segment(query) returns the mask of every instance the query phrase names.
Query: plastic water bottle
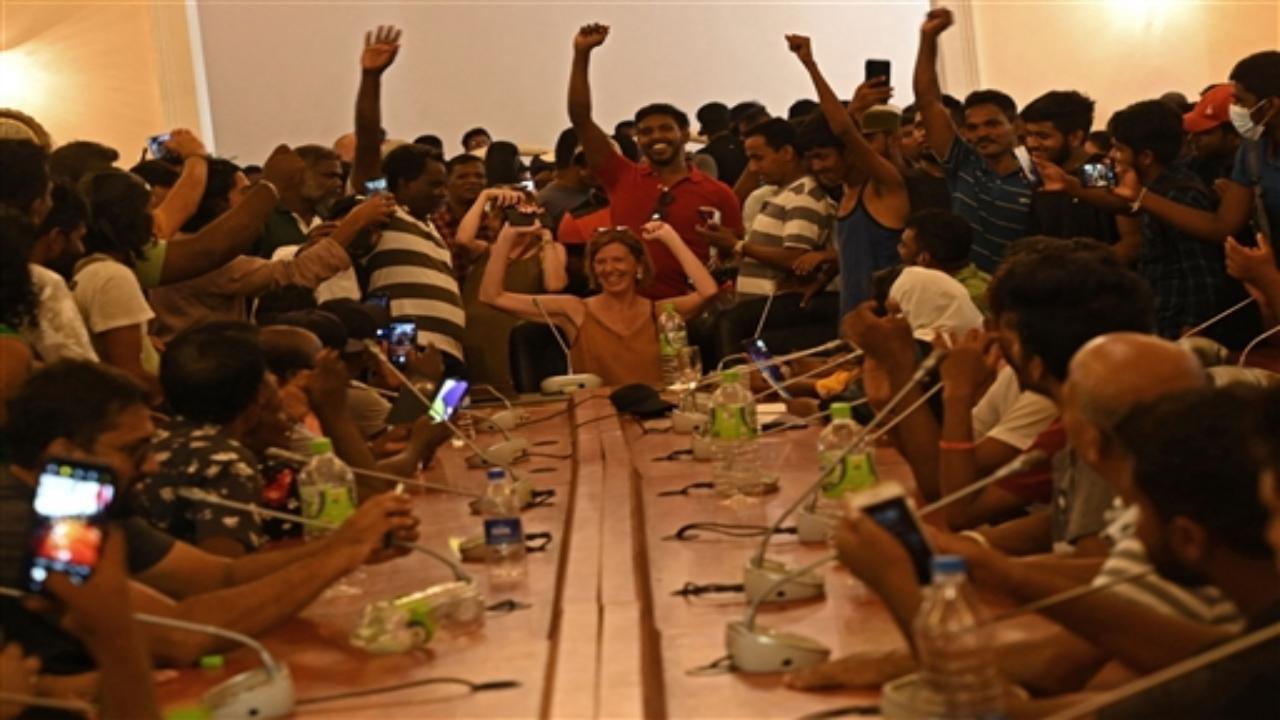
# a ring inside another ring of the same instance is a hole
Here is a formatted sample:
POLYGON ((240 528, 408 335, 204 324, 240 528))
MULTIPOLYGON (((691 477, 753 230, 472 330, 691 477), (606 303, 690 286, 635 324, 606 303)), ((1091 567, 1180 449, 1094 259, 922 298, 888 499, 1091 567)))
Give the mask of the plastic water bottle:
POLYGON ((852 419, 851 405, 843 402, 831 403, 829 410, 832 420, 819 436, 818 443, 819 467, 824 474, 823 493, 827 498, 836 499, 846 493, 871 487, 878 481, 872 453, 865 444, 857 442, 861 427, 852 419), (838 464, 839 468, 831 469, 838 464))
MULTIPOLYGON (((350 468, 334 454, 331 440, 326 437, 318 437, 311 440, 309 448, 312 456, 299 475, 298 487, 303 517, 336 526, 341 525, 355 510, 357 499, 355 477, 350 468)), ((309 538, 326 534, 328 530, 308 524, 304 529, 304 536, 309 538)))
POLYGON ((729 369, 722 372, 720 385, 712 397, 709 425, 713 459, 713 483, 717 493, 728 496, 737 494, 752 495, 764 494, 766 483, 759 466, 757 448, 755 444, 756 431, 754 402, 749 390, 741 384, 737 369, 729 369))
POLYGON ((508 585, 517 583, 523 579, 526 569, 526 551, 518 498, 513 483, 502 468, 492 468, 487 473, 488 481, 486 492, 486 512, 484 522, 484 530, 490 582, 495 585, 508 585))
POLYGON ((679 380, 679 359, 681 350, 688 345, 686 326, 683 319, 675 309, 673 303, 665 303, 657 320, 659 340, 661 372, 663 381, 666 386, 675 385, 679 380))
POLYGON ((1005 717, 1002 683, 995 661, 989 628, 983 626, 979 606, 967 581, 965 560, 959 556, 939 555, 931 559, 932 579, 913 628, 920 660, 920 676, 923 689, 946 711, 938 716, 947 720, 987 720, 1005 717))

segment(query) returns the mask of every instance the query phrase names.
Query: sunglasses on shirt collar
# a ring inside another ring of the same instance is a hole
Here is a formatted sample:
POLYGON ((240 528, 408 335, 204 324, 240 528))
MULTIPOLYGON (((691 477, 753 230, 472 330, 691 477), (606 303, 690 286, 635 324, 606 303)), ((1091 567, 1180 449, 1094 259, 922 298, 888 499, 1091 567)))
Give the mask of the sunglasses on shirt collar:
POLYGON ((660 194, 654 209, 651 215, 651 220, 658 221, 665 221, 668 206, 672 204, 674 197, 670 189, 664 185, 660 185, 660 194))

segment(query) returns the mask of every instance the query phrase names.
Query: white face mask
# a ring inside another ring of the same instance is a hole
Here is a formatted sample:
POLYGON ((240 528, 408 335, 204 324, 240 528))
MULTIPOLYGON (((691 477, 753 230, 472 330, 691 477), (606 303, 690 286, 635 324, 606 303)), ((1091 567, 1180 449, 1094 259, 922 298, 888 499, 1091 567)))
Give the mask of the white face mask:
POLYGON ((1257 141, 1265 130, 1264 125, 1253 122, 1252 113, 1266 101, 1258 102, 1252 109, 1233 104, 1229 106, 1229 117, 1232 124, 1240 135, 1248 141, 1257 141))

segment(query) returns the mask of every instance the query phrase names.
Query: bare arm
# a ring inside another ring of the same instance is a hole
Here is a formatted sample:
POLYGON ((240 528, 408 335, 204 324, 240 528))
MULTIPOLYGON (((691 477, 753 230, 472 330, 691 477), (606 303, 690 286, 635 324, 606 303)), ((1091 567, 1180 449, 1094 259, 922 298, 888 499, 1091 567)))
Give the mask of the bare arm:
POLYGON ((456 243, 467 248, 473 258, 482 254, 489 247, 488 243, 479 240, 478 235, 487 210, 491 205, 502 208, 518 205, 524 201, 524 197, 519 191, 497 187, 484 189, 459 221, 454 239, 456 243))
POLYGON ((831 128, 844 144, 846 160, 852 168, 856 168, 868 174, 874 183, 885 189, 895 188, 905 190, 905 181, 900 171, 869 144, 819 69, 813 57, 809 37, 788 34, 787 39, 791 51, 796 54, 809 74, 818 96, 821 109, 831 128))
MULTIPOLYGON (((1125 598, 1102 592, 1057 605, 1044 611, 1047 616, 1111 654, 1140 673, 1152 672, 1189 656, 1229 636, 1221 629, 1157 612, 1125 598)), ((977 551, 971 554, 975 575, 987 578, 1004 592, 1023 602, 1040 600, 1080 585, 1076 578, 1017 562, 991 551, 977 551)))
POLYGON ((928 12, 921 30, 920 43, 913 78, 913 88, 917 107, 926 129, 928 145, 937 157, 946 158, 956 137, 956 130, 949 113, 942 101, 943 97, 937 72, 938 36, 954 23, 951 11, 944 8, 937 8, 928 12))
POLYGON ((177 233, 180 229, 195 213, 199 206, 207 183, 208 159, 205 147, 195 135, 186 129, 175 129, 165 144, 166 149, 180 156, 183 162, 180 176, 163 201, 153 212, 153 232, 157 238, 168 239, 177 233))
POLYGON ((150 341, 144 334, 140 325, 127 325, 95 334, 102 362, 124 371, 145 385, 154 397, 158 398, 161 394, 157 377, 142 367, 141 356, 143 343, 150 341))
POLYGON ((564 245, 554 241, 549 230, 544 229, 539 247, 539 257, 542 274, 543 287, 548 292, 554 293, 562 291, 568 285, 567 262, 567 252, 564 245))
POLYGON ((594 24, 581 27, 574 40, 574 49, 568 93, 568 112, 571 123, 582 145, 589 164, 594 170, 602 167, 616 152, 608 136, 592 119, 592 104, 589 77, 590 53, 605 42, 609 32, 608 26, 594 24))
POLYGON ((675 257, 686 275, 693 282, 694 292, 670 299, 676 310, 682 317, 690 318, 698 314, 706 303, 713 299, 718 292, 718 287, 702 262, 697 258, 671 226, 662 222, 651 222, 642 229, 645 240, 656 240, 662 242, 675 257))
POLYGON ((0 336, 0 428, 7 422, 7 402, 21 387, 32 370, 33 357, 30 347, 24 342, 15 338, 0 336))
POLYGON ((279 549, 267 549, 234 559, 210 554, 184 542, 176 541, 169 552, 155 565, 135 577, 137 581, 170 597, 179 599, 236 586, 259 579, 286 567, 303 562, 312 556, 326 550, 326 544, 322 542, 302 543, 279 549))
MULTIPOLYGON (((290 558, 296 562, 281 565, 268 574, 236 586, 190 596, 178 603, 135 582, 131 584, 130 592, 135 610, 218 626, 253 636, 263 633, 299 612, 330 584, 363 563, 380 557, 386 533, 411 541, 416 539, 417 519, 412 515, 409 498, 385 492, 364 505, 327 539, 315 544, 323 546, 323 552, 290 558)), ((147 626, 147 632, 154 655, 176 664, 190 664, 203 655, 230 646, 227 641, 199 634, 147 626)))
POLYGON ((235 207, 188 239, 167 242, 159 284, 170 284, 202 275, 224 265, 235 257, 248 252, 278 200, 279 194, 295 190, 300 185, 303 168, 302 160, 286 146, 280 145, 264 165, 263 177, 266 182, 250 190, 235 207))
POLYGON ((536 232, 539 227, 515 228, 505 224, 490 252, 489 259, 485 267, 479 291, 479 300, 498 309, 535 322, 547 322, 538 305, 554 320, 564 320, 575 333, 585 316, 585 307, 581 299, 570 295, 549 294, 543 295, 531 295, 508 292, 504 289, 505 278, 511 247, 518 232, 536 232))
POLYGON ((1254 247, 1247 247, 1238 243, 1233 237, 1228 239, 1225 246, 1226 263, 1228 272, 1231 276, 1245 283, 1252 294, 1260 298, 1263 303, 1264 327, 1272 327, 1280 317, 1280 271, 1276 267, 1273 246, 1263 234, 1257 233, 1254 247))
POLYGON ((367 32, 361 58, 361 76, 355 108, 355 126, 356 148, 350 181, 352 187, 361 188, 364 182, 380 176, 382 131, 380 101, 381 79, 383 73, 394 61, 400 47, 401 30, 391 26, 380 26, 374 31, 367 32))
POLYGON ((427 461, 441 445, 452 436, 451 430, 444 423, 434 424, 428 415, 423 415, 412 427, 406 448, 398 454, 377 461, 377 469, 382 472, 403 476, 413 476, 426 459, 427 461))
POLYGON ((1251 188, 1229 181, 1223 184, 1224 190, 1216 212, 1191 207, 1152 193, 1147 193, 1142 199, 1141 208, 1158 219, 1202 240, 1220 243, 1228 236, 1238 233, 1248 220, 1252 209, 1253 199, 1251 188))

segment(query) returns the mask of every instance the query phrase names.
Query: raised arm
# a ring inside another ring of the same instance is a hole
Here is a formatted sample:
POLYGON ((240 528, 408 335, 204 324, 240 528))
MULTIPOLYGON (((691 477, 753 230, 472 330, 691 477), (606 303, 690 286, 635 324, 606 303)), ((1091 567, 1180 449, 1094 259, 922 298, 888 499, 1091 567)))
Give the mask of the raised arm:
POLYGON ((926 129, 927 141, 934 154, 941 159, 948 155, 957 134, 949 112, 942 101, 943 97, 937 73, 938 36, 953 24, 954 19, 950 10, 945 8, 936 8, 929 11, 923 24, 913 80, 913 86, 917 108, 926 129))
POLYGON ((555 241, 549 229, 542 228, 539 246, 539 257, 544 289, 548 292, 560 292, 568 285, 567 262, 567 253, 564 245, 555 241))
POLYGON ((718 292, 718 286, 702 262, 688 247, 676 231, 665 222, 651 222, 642 227, 642 234, 645 240, 662 242, 676 258, 685 274, 693 282, 694 292, 670 299, 676 310, 685 318, 690 318, 698 314, 706 303, 715 297, 718 292))
POLYGON ((157 238, 168 239, 178 232, 197 210, 206 186, 208 155, 203 143, 190 131, 185 129, 175 129, 170 133, 170 138, 165 144, 166 149, 182 158, 182 169, 179 178, 163 201, 153 212, 154 233, 157 238))
POLYGON ((568 112, 571 123, 579 138, 590 166, 595 169, 603 166, 616 152, 607 134, 592 119, 592 104, 589 77, 589 64, 591 52, 606 41, 610 27, 600 24, 590 24, 580 28, 573 42, 574 51, 568 93, 568 112))
POLYGON ((495 187, 483 190, 459 222, 455 235, 455 243, 466 248, 474 258, 488 249, 488 243, 477 239, 487 209, 491 203, 502 209, 524 203, 524 196, 520 191, 495 187))
POLYGON ((355 106, 355 127, 356 147, 350 182, 352 188, 362 188, 364 182, 380 176, 381 146, 382 141, 380 95, 382 74, 393 63, 400 48, 401 30, 392 26, 380 26, 374 31, 367 32, 361 58, 361 77, 355 106))
POLYGON ((787 35, 786 39, 790 50, 795 54, 810 76, 818 96, 821 109, 832 130, 844 144, 846 158, 851 170, 859 170, 867 173, 876 184, 888 187, 905 187, 905 181, 896 167, 873 148, 865 139, 846 108, 840 101, 818 67, 813 57, 810 38, 800 35, 787 35))
POLYGON ((163 247, 164 257, 158 280, 159 285, 173 283, 199 276, 218 268, 237 256, 248 252, 282 193, 294 191, 300 186, 304 167, 301 159, 288 146, 282 145, 277 147, 263 166, 263 181, 250 190, 237 205, 190 238, 166 243, 163 247))
POLYGON ((585 306, 580 298, 569 295, 554 294, 534 295, 507 292, 504 287, 506 271, 513 243, 519 234, 540 231, 540 225, 517 227, 504 225, 490 251, 479 291, 479 299, 489 305, 527 320, 546 323, 546 319, 539 309, 539 305, 554 321, 563 321, 575 331, 581 324, 585 316, 585 306))

